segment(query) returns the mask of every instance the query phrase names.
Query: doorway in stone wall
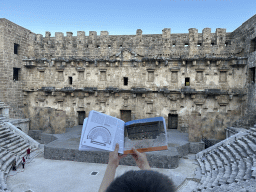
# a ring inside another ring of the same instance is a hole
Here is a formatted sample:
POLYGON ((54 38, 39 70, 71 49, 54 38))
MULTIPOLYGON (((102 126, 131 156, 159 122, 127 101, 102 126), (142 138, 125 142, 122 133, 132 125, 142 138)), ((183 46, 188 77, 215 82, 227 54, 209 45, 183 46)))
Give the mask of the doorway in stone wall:
POLYGON ((178 114, 168 114, 168 129, 177 129, 178 127, 178 114))
POLYGON ((121 120, 125 121, 126 122, 131 121, 131 110, 120 110, 120 115, 121 113, 120 117, 121 115, 121 120))
POLYGON ((85 118, 85 111, 78 111, 78 123, 79 125, 83 125, 83 122, 85 118))

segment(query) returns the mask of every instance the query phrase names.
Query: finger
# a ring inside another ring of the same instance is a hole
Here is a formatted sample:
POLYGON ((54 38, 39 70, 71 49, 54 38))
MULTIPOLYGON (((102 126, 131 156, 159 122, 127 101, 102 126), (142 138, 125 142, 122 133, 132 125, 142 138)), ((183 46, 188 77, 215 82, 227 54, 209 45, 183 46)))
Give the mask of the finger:
POLYGON ((115 150, 113 151, 118 152, 119 148, 119 144, 117 143, 116 142, 115 150))
POLYGON ((132 148, 133 152, 137 155, 139 155, 139 152, 134 148, 132 148))

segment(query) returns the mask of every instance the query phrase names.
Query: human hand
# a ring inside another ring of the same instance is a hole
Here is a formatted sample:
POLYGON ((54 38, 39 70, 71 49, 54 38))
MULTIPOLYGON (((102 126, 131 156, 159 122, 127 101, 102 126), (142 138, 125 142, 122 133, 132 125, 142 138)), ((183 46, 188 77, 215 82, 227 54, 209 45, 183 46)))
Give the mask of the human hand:
POLYGON ((135 160, 137 165, 140 169, 145 170, 150 169, 149 162, 148 164, 147 158, 145 153, 141 153, 139 152, 134 148, 132 148, 132 149, 134 153, 133 155, 132 153, 132 156, 135 160))
POLYGON ((115 150, 109 153, 109 160, 108 164, 111 165, 115 166, 117 168, 119 164, 120 159, 122 159, 122 158, 127 156, 128 155, 124 155, 118 154, 119 146, 118 142, 115 147, 115 150))

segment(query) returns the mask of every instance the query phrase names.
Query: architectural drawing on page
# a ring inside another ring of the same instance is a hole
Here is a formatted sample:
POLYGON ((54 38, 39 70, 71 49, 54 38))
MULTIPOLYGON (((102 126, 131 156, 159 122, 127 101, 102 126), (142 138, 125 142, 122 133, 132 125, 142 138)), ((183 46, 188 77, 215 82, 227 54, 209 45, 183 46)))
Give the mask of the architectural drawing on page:
POLYGON ((106 146, 106 144, 111 144, 111 134, 109 130, 105 127, 99 126, 95 126, 97 127, 92 128, 88 134, 87 137, 87 139, 90 139, 92 144, 93 143, 99 145, 106 146))
POLYGON ((111 150, 114 139, 116 135, 117 127, 117 119, 113 117, 109 117, 108 115, 97 112, 92 110, 89 114, 88 120, 85 132, 84 132, 82 145, 87 145, 85 146, 93 147, 105 150, 111 150))

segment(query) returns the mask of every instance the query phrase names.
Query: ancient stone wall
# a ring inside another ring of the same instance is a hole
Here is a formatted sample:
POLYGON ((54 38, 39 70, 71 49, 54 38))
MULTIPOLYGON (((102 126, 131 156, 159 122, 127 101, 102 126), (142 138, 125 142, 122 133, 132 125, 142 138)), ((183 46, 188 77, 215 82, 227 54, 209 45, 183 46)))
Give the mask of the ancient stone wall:
POLYGON ((39 130, 45 133, 54 134, 66 133, 65 132, 66 124, 66 112, 61 110, 57 110, 53 108, 47 107, 34 107, 30 106, 32 107, 26 107, 24 111, 26 116, 30 117, 30 130, 39 130))
POLYGON ((256 55, 256 15, 255 15, 249 19, 234 31, 230 34, 234 40, 234 44, 236 43, 238 48, 239 47, 243 47, 243 49, 241 53, 242 54, 246 57, 248 57, 248 64, 245 71, 246 81, 245 89, 247 94, 245 98, 246 102, 245 103, 245 110, 244 115, 240 119, 233 123, 233 126, 240 127, 244 127, 249 128, 249 127, 254 125, 255 124, 256 114, 256 106, 255 102, 256 96, 255 79, 256 55))
POLYGON ((23 56, 27 55, 28 39, 31 32, 24 28, 5 19, 0 19, 0 72, 0 90, 1 88, 0 95, 0 100, 4 102, 10 106, 10 118, 24 118, 23 109, 23 90, 22 92, 23 81, 27 78, 23 74, 23 61, 22 63, 23 56), (14 44, 18 45, 17 46, 17 54, 14 54, 14 44), (14 67, 16 71, 16 77, 12 74, 14 73, 14 67))
MULTIPOLYGON (((228 34, 224 28, 217 28, 213 34, 210 28, 205 28, 200 34, 196 28, 189 29, 188 33, 172 34, 170 28, 162 29, 162 34, 144 35, 142 30, 138 29, 135 35, 109 35, 109 31, 101 31, 100 36, 94 31, 90 31, 88 36, 82 31, 78 31, 75 37, 72 32, 67 32, 65 37, 61 32, 55 32, 55 37, 51 37, 51 32, 46 32, 44 37, 40 34, 35 34, 25 30, 22 34, 11 33, 9 39, 4 37, 9 49, 7 56, 10 60, 6 60, 6 65, 13 67, 19 63, 21 80, 18 88, 14 81, 2 86, 4 91, 2 96, 12 108, 12 115, 17 107, 17 113, 21 114, 19 109, 24 106, 25 116, 32 119, 33 125, 29 129, 48 130, 44 124, 36 125, 35 111, 40 108, 40 112, 49 107, 55 110, 62 110, 66 115, 66 126, 70 127, 79 124, 80 118, 88 115, 90 110, 96 110, 122 119, 122 111, 129 112, 131 120, 156 116, 162 116, 166 119, 167 127, 187 132, 191 115, 197 114, 202 122, 194 136, 197 140, 202 135, 210 139, 225 139, 225 127, 230 125, 240 117, 244 115, 248 99, 247 94, 248 72, 246 51, 251 50, 247 45, 248 40, 243 41, 243 33, 240 29, 228 34), (21 55, 14 54, 10 47, 14 44, 17 38, 21 38, 21 55), (12 89, 17 90, 13 96, 12 89), (19 97, 21 89, 24 93, 19 97), (175 120, 176 126, 172 125, 175 120)), ((4 66, 8 78, 13 77, 11 69, 4 66)), ((254 16, 247 24, 254 25, 254 16)), ((49 118, 49 114, 44 113, 42 118, 49 118)), ((4 32, 10 28, 9 24, 4 27, 4 32)), ((4 19, 1 23, 12 23, 4 19)), ((53 127, 50 132, 58 130, 53 127)), ((22 31, 22 27, 16 31, 22 31)))

